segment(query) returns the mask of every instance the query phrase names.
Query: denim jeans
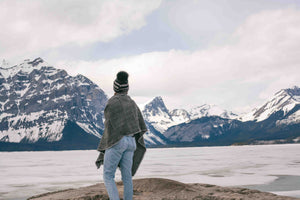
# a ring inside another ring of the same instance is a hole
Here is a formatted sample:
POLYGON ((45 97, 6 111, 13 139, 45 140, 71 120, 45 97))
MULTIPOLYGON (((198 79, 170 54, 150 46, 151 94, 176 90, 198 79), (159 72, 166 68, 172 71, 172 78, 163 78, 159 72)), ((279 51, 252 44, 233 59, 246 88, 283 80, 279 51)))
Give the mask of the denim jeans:
POLYGON ((103 177, 105 186, 109 196, 110 200, 119 200, 119 196, 117 188, 114 179, 116 170, 119 163, 120 165, 121 174, 124 187, 124 194, 123 200, 132 200, 133 196, 133 192, 132 175, 131 171, 132 169, 133 155, 136 148, 135 138, 131 136, 124 136, 117 144, 106 150, 104 156, 104 160, 103 177))

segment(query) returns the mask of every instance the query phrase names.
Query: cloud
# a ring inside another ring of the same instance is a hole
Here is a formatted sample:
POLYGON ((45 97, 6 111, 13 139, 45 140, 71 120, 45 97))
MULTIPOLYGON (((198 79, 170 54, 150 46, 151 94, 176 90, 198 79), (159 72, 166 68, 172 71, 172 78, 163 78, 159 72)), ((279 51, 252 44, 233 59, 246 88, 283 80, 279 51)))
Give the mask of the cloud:
POLYGON ((153 11, 158 8, 160 4, 160 0, 154 0, 150 1, 144 0, 129 0, 125 1, 119 0, 66 0, 62 1, 58 0, 30 0, 26 1, 18 0, 2 0, 0 3, 0 22, 1 26, 0 37, 0 56, 7 58, 19 56, 25 54, 31 55, 36 52, 47 49, 61 46, 70 43, 78 45, 83 45, 98 41, 103 42, 108 42, 120 36, 140 28, 145 25, 145 17, 153 11))
POLYGON ((70 72, 84 74, 100 85, 107 93, 112 94, 112 83, 118 70, 127 70, 130 75, 131 94, 142 99, 160 95, 166 98, 168 104, 172 107, 178 107, 184 105, 198 105, 205 102, 219 104, 229 109, 238 110, 250 108, 246 106, 261 103, 280 89, 300 84, 300 11, 295 9, 265 11, 251 16, 236 30, 226 45, 211 47, 205 50, 195 51, 172 50, 164 52, 151 52, 129 57, 89 62, 85 61, 61 61, 57 63, 59 67, 65 68, 70 72))

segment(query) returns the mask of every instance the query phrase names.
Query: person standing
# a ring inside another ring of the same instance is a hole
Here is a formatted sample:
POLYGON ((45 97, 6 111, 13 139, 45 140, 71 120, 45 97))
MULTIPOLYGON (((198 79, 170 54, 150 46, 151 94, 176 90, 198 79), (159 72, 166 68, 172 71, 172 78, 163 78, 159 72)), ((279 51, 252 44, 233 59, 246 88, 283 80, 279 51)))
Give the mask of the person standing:
POLYGON ((120 168, 124 189, 123 200, 132 200, 133 196, 133 191, 132 176, 134 176, 141 162, 146 151, 143 135, 147 130, 147 128, 140 110, 134 101, 130 97, 128 94, 129 87, 128 80, 128 73, 124 71, 119 71, 113 85, 113 89, 115 93, 108 101, 104 111, 105 122, 104 123, 104 132, 97 149, 100 153, 96 161, 96 164, 98 168, 103 164, 103 175, 104 183, 110 199, 113 200, 119 200, 119 194, 114 180, 117 167, 120 168))

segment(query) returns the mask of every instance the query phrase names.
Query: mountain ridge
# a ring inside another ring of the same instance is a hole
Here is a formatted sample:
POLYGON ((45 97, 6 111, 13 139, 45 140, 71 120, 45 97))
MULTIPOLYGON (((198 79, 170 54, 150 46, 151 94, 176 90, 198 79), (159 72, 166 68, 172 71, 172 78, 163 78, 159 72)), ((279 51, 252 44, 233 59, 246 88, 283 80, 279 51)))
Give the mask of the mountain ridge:
POLYGON ((239 119, 242 121, 253 121, 255 120, 259 122, 264 120, 274 113, 280 110, 283 110, 285 115, 290 111, 298 104, 300 104, 300 88, 296 86, 292 87, 294 88, 283 89, 279 91, 265 103, 260 107, 255 109, 249 113, 239 119))
POLYGON ((32 60, 26 60, 19 65, 7 68, 1 68, 0 71, 2 75, 0 90, 0 107, 1 111, 0 118, 0 140, 4 142, 9 142, 34 143, 45 138, 48 142, 59 141, 63 136, 62 132, 65 126, 68 121, 74 121, 88 133, 93 135, 97 138, 100 138, 102 130, 104 126, 102 120, 104 107, 107 97, 104 91, 86 77, 79 75, 72 77, 64 70, 55 68, 49 65, 40 58, 32 60))
POLYGON ((292 143, 299 142, 300 134, 300 102, 293 100, 298 98, 299 90, 298 86, 290 89, 284 89, 278 92, 268 101, 261 107, 251 112, 252 120, 246 119, 248 120, 241 121, 237 119, 225 119, 219 116, 203 117, 189 122, 185 124, 180 124, 169 128, 164 134, 171 142, 169 143, 178 146, 192 146, 203 145, 207 146, 214 145, 252 144, 292 143), (296 98, 291 99, 291 96, 286 94, 287 90, 294 95, 296 95, 296 98), (253 115, 253 113, 258 112, 262 115, 253 115), (255 117, 261 120, 254 120, 255 117))
MULTIPOLYGON (((0 67, 0 150, 50 150, 79 149, 95 149, 101 137, 104 128, 103 113, 108 97, 101 88, 86 77, 82 75, 71 76, 64 70, 53 67, 39 57, 31 61, 27 59, 20 65, 0 67)), ((256 144, 278 142, 300 142, 300 88, 296 86, 292 88, 282 89, 260 107, 241 117, 216 105, 210 104, 204 104, 188 110, 178 108, 169 110, 161 96, 155 97, 141 108, 148 130, 144 136, 146 145, 150 147, 226 145, 239 144, 256 144)))
POLYGON ((161 96, 160 96, 154 98, 143 106, 142 112, 145 117, 146 122, 147 121, 162 134, 169 128, 176 125, 183 123, 188 123, 189 121, 197 119, 202 117, 213 116, 219 116, 224 118, 233 119, 237 118, 237 115, 231 112, 221 108, 219 106, 211 104, 205 104, 192 108, 188 111, 184 109, 177 109, 169 110, 166 106, 161 96))

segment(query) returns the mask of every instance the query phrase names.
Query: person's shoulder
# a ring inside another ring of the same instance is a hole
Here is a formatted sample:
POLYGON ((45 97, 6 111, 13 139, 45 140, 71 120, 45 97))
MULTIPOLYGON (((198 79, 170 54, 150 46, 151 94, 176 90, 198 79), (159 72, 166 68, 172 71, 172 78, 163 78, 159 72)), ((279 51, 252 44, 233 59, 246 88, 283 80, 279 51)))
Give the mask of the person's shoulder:
POLYGON ((117 95, 113 95, 112 97, 108 99, 107 104, 107 106, 111 106, 115 105, 119 103, 119 97, 118 99, 117 95))
POLYGON ((135 102, 127 93, 126 98, 128 98, 128 100, 135 104, 137 103, 135 102))
POLYGON ((112 96, 108 101, 107 105, 111 105, 120 104, 120 102, 124 102, 123 101, 128 103, 129 102, 136 105, 136 102, 127 94, 119 94, 112 96))
POLYGON ((111 102, 115 101, 117 97, 115 96, 117 95, 114 95, 108 99, 108 102, 111 102))
POLYGON ((134 105, 136 109, 140 110, 139 106, 138 106, 134 100, 128 95, 128 97, 132 105, 134 105))

